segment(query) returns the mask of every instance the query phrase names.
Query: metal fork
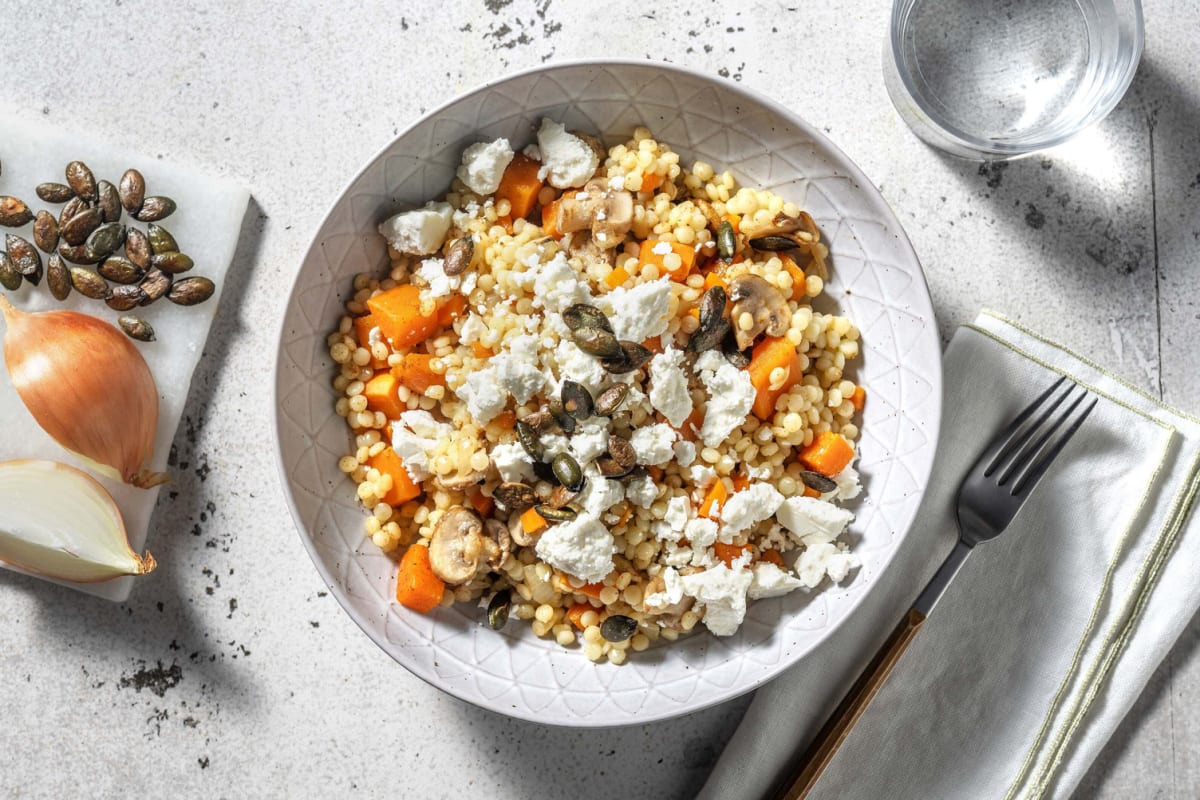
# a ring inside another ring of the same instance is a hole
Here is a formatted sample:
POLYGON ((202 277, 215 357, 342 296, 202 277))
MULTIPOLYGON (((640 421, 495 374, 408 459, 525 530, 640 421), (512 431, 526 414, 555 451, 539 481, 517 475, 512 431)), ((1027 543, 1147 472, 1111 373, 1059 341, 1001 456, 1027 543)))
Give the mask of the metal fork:
POLYGON ((959 535, 957 544, 882 648, 876 655, 811 744, 795 770, 783 780, 769 796, 775 800, 797 800, 806 797, 850 731, 866 709, 975 545, 1001 535, 1052 463, 1091 412, 1098 400, 1084 404, 1090 393, 1062 377, 1020 413, 977 460, 960 487, 956 511, 959 535))

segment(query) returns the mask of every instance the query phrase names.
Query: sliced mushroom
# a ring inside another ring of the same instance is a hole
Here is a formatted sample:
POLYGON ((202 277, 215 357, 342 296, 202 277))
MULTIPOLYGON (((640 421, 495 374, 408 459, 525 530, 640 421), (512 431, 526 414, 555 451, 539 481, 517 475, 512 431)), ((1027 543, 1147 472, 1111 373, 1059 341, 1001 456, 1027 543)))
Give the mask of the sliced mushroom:
POLYGON ((786 299, 782 293, 763 278, 750 273, 742 273, 729 282, 730 321, 735 334, 738 350, 744 350, 752 345, 759 335, 782 336, 787 332, 791 321, 791 312, 786 299))
POLYGON ((586 267, 595 264, 605 264, 610 267, 615 267, 616 262, 617 250, 603 247, 590 237, 580 235, 573 236, 567 248, 569 255, 581 259, 586 267))
POLYGON ((507 528, 512 541, 519 547, 528 547, 536 544, 541 535, 541 531, 530 533, 526 531, 521 520, 521 513, 512 514, 507 528))
POLYGON ((591 240, 602 250, 611 250, 622 243, 632 224, 633 214, 633 197, 629 191, 612 189, 605 179, 592 179, 576 194, 563 197, 560 201, 556 227, 560 232, 569 233, 591 229, 591 240))
POLYGON ((435 482, 445 489, 452 491, 462 491, 483 481, 485 477, 484 472, 468 468, 447 476, 435 476, 435 482))
POLYGON ((493 570, 497 570, 501 568, 509 556, 512 546, 512 540, 508 526, 499 520, 490 518, 484 522, 484 531, 483 548, 488 566, 493 570))
POLYGON ((449 585, 459 585, 469 582, 478 572, 484 552, 483 524, 477 514, 461 506, 453 506, 438 520, 429 544, 430 567, 435 574, 449 585))
POLYGON ((809 262, 799 265, 805 268, 811 264, 816 274, 824 280, 828 279, 828 272, 825 261, 828 254, 828 248, 820 242, 820 232, 815 222, 807 212, 801 211, 797 217, 790 217, 780 211, 768 226, 753 231, 749 240, 750 246, 758 250, 777 251, 796 249, 809 255, 809 262))

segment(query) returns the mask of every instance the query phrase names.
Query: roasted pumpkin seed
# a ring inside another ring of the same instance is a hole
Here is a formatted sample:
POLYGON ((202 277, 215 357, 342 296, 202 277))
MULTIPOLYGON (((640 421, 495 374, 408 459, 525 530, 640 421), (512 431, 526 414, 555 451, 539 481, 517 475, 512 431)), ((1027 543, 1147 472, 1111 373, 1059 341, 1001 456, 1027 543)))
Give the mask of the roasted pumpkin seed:
POLYGON ((475 245, 473 236, 466 236, 454 240, 448 247, 443 264, 444 273, 449 276, 459 275, 467 269, 473 261, 475 245))
POLYGON ((102 212, 105 222, 119 222, 121 215, 121 205, 116 187, 107 180, 99 180, 97 187, 98 199, 97 203, 102 212))
POLYGON ((800 472, 801 481, 808 487, 823 494, 837 490, 838 485, 835 481, 828 477, 819 473, 805 470, 800 472))
POLYGON ((87 165, 80 161, 72 161, 66 166, 65 175, 68 184, 75 194, 89 202, 97 201, 97 185, 94 175, 87 165))
POLYGON ((197 305, 209 299, 215 291, 215 286, 210 279, 198 276, 184 279, 173 284, 167 294, 167 299, 178 305, 185 306, 197 305))
POLYGON ((33 236, 34 242, 43 252, 52 253, 57 246, 59 238, 58 225, 55 216, 43 210, 37 213, 33 227, 33 236))
POLYGON ((610 615, 600 624, 600 633, 607 642, 622 642, 628 640, 637 632, 638 622, 632 618, 624 615, 610 615))
POLYGON ((571 490, 578 491, 583 485, 583 474, 577 461, 570 454, 562 453, 552 459, 551 466, 555 476, 559 483, 571 490))
POLYGON ((171 233, 162 227, 152 223, 147 226, 147 234, 152 254, 156 255, 177 252, 180 250, 176 240, 171 233))
POLYGON ((554 508, 561 508, 572 502, 578 495, 578 491, 569 489, 564 486, 560 485, 554 488, 546 502, 546 504, 554 508))
POLYGON ((20 288, 22 280, 22 276, 12 260, 6 252, 0 250, 0 285, 10 291, 15 291, 20 288))
MULTIPOLYGON (((193 260, 185 254, 173 251, 160 253, 156 251, 150 260, 151 267, 159 269, 165 273, 173 275, 186 272, 193 268, 194 264, 193 260)), ((153 240, 151 243, 153 248, 153 240)))
POLYGON ((138 317, 130 315, 123 315, 118 319, 118 323, 121 328, 127 335, 136 340, 144 342, 152 342, 156 340, 156 335, 151 325, 138 317))
POLYGON ((570 330, 575 331, 586 327, 597 328, 612 333, 614 332, 610 322, 606 315, 599 309, 594 306, 583 303, 578 303, 572 305, 562 312, 563 320, 570 330))
POLYGON ((544 457, 544 449, 535 429, 527 422, 523 420, 519 420, 515 423, 515 427, 519 441, 529 457, 535 461, 541 461, 544 457))
POLYGON ((35 188, 35 192, 39 198, 45 202, 52 203, 64 203, 72 199, 75 195, 74 191, 68 185, 53 182, 41 183, 35 188))
POLYGON ((50 293, 56 300, 63 301, 69 296, 72 288, 71 284, 70 273, 60 253, 55 252, 50 254, 47 261, 46 276, 47 283, 50 293))
POLYGON ((100 259, 89 255, 85 244, 81 244, 76 246, 71 246, 64 242, 60 242, 57 252, 68 262, 79 265, 89 265, 98 263, 100 259))
POLYGON ((150 266, 150 259, 152 255, 152 250, 147 235, 139 229, 131 227, 127 230, 125 245, 125 256, 141 270, 147 270, 150 266))
POLYGON ((798 246, 794 240, 783 236, 771 235, 750 239, 749 244, 754 250, 775 252, 793 249, 798 246))
POLYGON ((590 418, 594 411, 594 401, 589 391, 583 385, 568 379, 562 382, 561 393, 561 401, 564 412, 581 421, 590 418))
POLYGON ((535 461, 532 465, 535 476, 540 480, 553 484, 558 482, 550 465, 543 461, 535 461))
POLYGON ((89 208, 88 202, 77 196, 74 196, 69 199, 61 210, 58 219, 60 233, 70 219, 89 208))
POLYGON ((145 294, 138 286, 130 285, 121 285, 114 288, 105 300, 106 304, 115 311, 127 311, 139 306, 145 298, 145 294))
POLYGON ((89 254, 100 259, 106 258, 122 246, 125 238, 125 226, 118 222, 108 222, 97 227, 86 240, 86 249, 89 254))
POLYGON ((555 508, 546 504, 539 504, 533 507, 543 518, 550 522, 567 522, 573 520, 577 517, 578 512, 569 506, 565 506, 561 508, 555 508))
POLYGON ((729 321, 722 317, 709 328, 700 327, 690 336, 685 348, 686 352, 696 354, 706 352, 720 346, 722 342, 733 331, 729 321))
POLYGON ((562 432, 568 435, 573 434, 576 428, 576 419, 565 411, 559 398, 552 398, 549 404, 549 410, 562 432))
POLYGON ((577 346, 588 354, 604 359, 619 359, 622 355, 621 346, 616 337, 611 331, 588 325, 572 330, 572 338, 577 346))
POLYGON ((689 338, 684 351, 696 354, 706 352, 718 346, 731 326, 724 316, 727 298, 724 288, 720 286, 712 286, 703 295, 699 308, 699 325, 689 338))
POLYGON ((132 216, 143 222, 151 222, 163 219, 171 215, 176 209, 176 204, 171 198, 162 196, 153 196, 145 198, 142 208, 132 216))
POLYGON ((503 589, 495 593, 489 602, 487 613, 488 625, 494 630, 500 630, 505 626, 508 620, 511 602, 511 594, 509 589, 503 589))
POLYGON ((172 285, 171 277, 156 269, 150 269, 139 285, 145 296, 140 305, 146 306, 151 304, 167 294, 172 285))
POLYGON ((6 234, 5 243, 7 252, 18 272, 30 283, 35 286, 39 284, 43 274, 42 260, 39 251, 29 242, 16 234, 6 234))
POLYGON ((539 501, 532 487, 524 483, 516 482, 505 482, 497 486, 493 491, 493 500, 509 512, 517 512, 525 510, 539 501))
POLYGON ((125 285, 136 283, 144 277, 144 272, 128 259, 118 256, 109 256, 96 271, 108 280, 125 285))
POLYGON ((122 206, 132 215, 137 215, 142 209, 145 198, 145 181, 140 172, 135 169, 129 169, 123 174, 119 184, 119 195, 122 206))
POLYGON ((751 363, 751 356, 749 350, 744 351, 738 349, 738 344, 736 336, 730 326, 726 324, 726 330, 724 338, 721 341, 721 350, 722 354, 730 364, 739 369, 744 369, 751 363))
POLYGON ((729 221, 725 221, 719 227, 716 232, 718 254, 724 261, 729 262, 734 258, 737 248, 737 239, 732 225, 729 221))
MULTIPOLYGON (((636 467, 636 451, 628 440, 615 434, 611 434, 608 443, 608 456, 614 463, 619 470, 616 474, 620 476, 628 474, 636 467)), ((605 477, 614 477, 609 474, 605 477)))
POLYGON ((72 267, 70 271, 71 284, 74 289, 85 296, 94 299, 105 299, 109 292, 108 283, 96 271, 80 267, 72 267))
POLYGON ((25 202, 17 198, 9 196, 0 196, 0 225, 8 227, 22 227, 33 219, 34 215, 25 202))
POLYGON ((628 395, 629 391, 629 385, 622 383, 615 383, 603 392, 595 401, 595 413, 602 416, 612 416, 620 407, 628 395))
POLYGON ((60 224, 60 233, 64 241, 72 247, 84 244, 88 238, 103 223, 103 215, 99 208, 87 208, 67 220, 64 224, 60 224))
POLYGON ((621 350, 620 356, 613 358, 601 358, 601 366, 607 371, 613 374, 624 374, 638 369, 646 364, 653 355, 651 351, 638 343, 626 340, 622 340, 618 343, 621 350))

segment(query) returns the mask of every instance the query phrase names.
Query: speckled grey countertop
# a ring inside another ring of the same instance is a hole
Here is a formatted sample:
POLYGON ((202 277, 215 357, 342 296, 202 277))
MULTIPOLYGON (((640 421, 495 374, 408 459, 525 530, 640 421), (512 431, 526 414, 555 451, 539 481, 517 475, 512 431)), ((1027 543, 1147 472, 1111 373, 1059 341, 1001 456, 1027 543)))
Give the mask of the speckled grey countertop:
MULTIPOLYGON (((983 167, 943 157, 920 144, 895 116, 882 85, 880 62, 887 3, 830 2, 715 4, 610 2, 599 9, 561 0, 456 0, 353 4, 89 3, 81 10, 20 0, 7 6, 0 41, 7 63, 0 102, 13 113, 89 130, 111 142, 236 178, 254 195, 219 314, 176 438, 176 481, 158 503, 149 542, 161 566, 118 606, 7 572, 0 575, 0 797, 102 796, 689 797, 696 792, 748 702, 748 697, 679 720, 623 730, 571 731, 511 720, 463 704, 413 678, 372 644, 327 595, 295 532, 279 486, 272 447, 271 368, 281 303, 314 228, 341 187, 365 160, 428 108, 503 72, 564 58, 619 56, 665 59, 731 78, 775 97, 827 132, 873 179, 903 221, 927 272, 943 339, 983 307, 994 308, 1074 348, 1173 404, 1200 408, 1200 103, 1197 0, 1146 0, 1146 54, 1130 93, 1107 121, 1061 150, 1004 166, 983 167)), ((1200 624, 1191 626, 1084 783, 1078 796, 1191 798, 1200 794, 1200 624)))

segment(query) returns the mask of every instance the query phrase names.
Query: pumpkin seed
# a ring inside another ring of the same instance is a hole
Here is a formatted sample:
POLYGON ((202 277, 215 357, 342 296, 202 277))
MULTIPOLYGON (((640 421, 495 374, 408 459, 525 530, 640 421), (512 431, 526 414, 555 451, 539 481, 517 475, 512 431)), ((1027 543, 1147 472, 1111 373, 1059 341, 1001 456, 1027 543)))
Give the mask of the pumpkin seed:
POLYGON ((739 369, 745 369, 750 363, 752 359, 748 348, 746 351, 739 350, 736 336, 733 331, 731 326, 727 323, 725 327, 726 331, 725 335, 721 342, 721 351, 723 355, 730 364, 739 369))
POLYGON ((139 281, 145 274, 129 259, 118 256, 111 256, 105 260, 97 270, 106 279, 119 284, 133 284, 139 281))
POLYGON ((699 309, 699 325, 690 337, 685 347, 686 352, 698 354, 712 349, 718 346, 731 326, 724 316, 727 299, 726 291, 720 286, 712 286, 702 297, 699 309))
POLYGON ((89 208, 88 202, 77 196, 73 196, 63 207, 58 218, 60 233, 70 219, 89 208))
POLYGON ((54 216, 43 209, 37 213, 33 227, 33 237, 35 245, 45 252, 52 253, 57 246, 59 238, 58 224, 54 216))
POLYGON ((121 328, 127 335, 136 340, 144 342, 152 342, 156 340, 155 332, 151 325, 145 321, 135 316, 129 315, 124 315, 118 319, 118 323, 121 328))
POLYGON ((123 175, 119 183, 119 195, 122 206, 132 215, 136 216, 142 209, 145 198, 145 181, 140 172, 135 169, 128 169, 123 175))
POLYGON ((178 305, 185 306, 197 305, 209 299, 215 291, 215 285, 210 279, 198 276, 184 279, 173 284, 167 295, 167 299, 178 305))
POLYGON ((636 632, 638 628, 638 622, 632 618, 624 615, 610 615, 601 623, 600 630, 602 637, 609 642, 622 642, 631 638, 636 632))
POLYGON ((573 520, 577 517, 578 512, 569 506, 565 506, 561 508, 555 508, 546 504, 540 504, 533 507, 544 519, 550 522, 567 522, 573 520))
POLYGON ((496 591, 489 603, 487 613, 488 625, 494 630, 501 630, 508 621, 511 602, 511 592, 507 589, 496 591))
POLYGON ((618 343, 622 354, 615 358, 601 358, 601 365, 604 369, 613 374, 623 374, 636 370, 643 366, 649 361, 653 354, 650 350, 635 342, 622 340, 618 343))
POLYGON ((622 355, 621 346, 613 333, 602 328, 586 325, 572 331, 572 338, 577 346, 588 354, 604 359, 619 359, 622 355))
POLYGON ((717 319, 723 317, 727 301, 727 295, 725 289, 718 284, 709 288, 702 297, 698 315, 700 327, 710 327, 716 323, 717 319))
POLYGON ((109 289, 107 282, 96 271, 80 267, 72 267, 70 271, 71 284, 75 290, 87 297, 94 299, 106 299, 109 289))
POLYGON ((0 196, 0 225, 8 227, 22 227, 34 218, 34 214, 22 200, 9 196, 0 196))
POLYGON ((63 301, 69 296, 72 287, 69 270, 60 254, 55 252, 48 257, 46 275, 47 284, 51 294, 56 300, 63 301))
POLYGON ((623 383, 615 383, 603 392, 595 401, 595 413, 602 416, 612 416, 620 407, 628 395, 629 391, 628 385, 623 383))
POLYGON ((536 433, 543 433, 552 432, 556 429, 557 425, 553 415, 548 408, 544 407, 538 411, 526 416, 522 422, 527 425, 536 433))
POLYGON ((544 449, 538 436, 534 428, 527 422, 523 420, 518 420, 515 425, 519 441, 526 452, 534 461, 542 461, 544 458, 544 449))
POLYGON ((151 223, 148 225, 147 234, 152 253, 156 255, 179 251, 180 249, 173 235, 163 227, 151 223))
POLYGON ((550 483, 556 483, 557 480, 550 465, 543 461, 535 461, 532 466, 535 476, 540 480, 550 483))
MULTIPOLYGON (((636 466, 636 453, 630 441, 613 433, 609 438, 608 445, 608 458, 612 460, 617 469, 616 476, 622 476, 630 473, 636 466)), ((614 477, 609 474, 605 477, 614 477)))
POLYGON ((805 470, 800 472, 800 477, 805 486, 823 494, 837 490, 838 484, 830 478, 819 473, 805 470))
POLYGON ((151 304, 167 294, 173 285, 171 277, 156 269, 150 269, 139 285, 146 298, 140 304, 146 306, 151 304))
POLYGON ((89 254, 93 255, 99 259, 104 259, 121 247, 125 238, 125 226, 118 222, 108 222, 97 227, 89 236, 86 241, 86 248, 89 254))
POLYGON ((75 194, 87 201, 92 202, 97 201, 97 187, 96 180, 91 170, 82 161, 72 161, 66 166, 65 175, 68 184, 75 194))
POLYGON ((114 288, 105 301, 110 308, 117 311, 128 311, 138 306, 146 297, 140 287, 132 285, 121 285, 114 288))
POLYGON ((30 243, 21 237, 14 234, 7 234, 5 240, 7 252, 18 272, 29 282, 35 286, 39 284, 43 274, 42 260, 39 251, 30 243))
POLYGON ((110 182, 106 180, 99 180, 97 187, 98 199, 97 203, 102 212, 105 222, 119 222, 121 215, 121 205, 116 187, 110 182))
POLYGON ((552 460, 551 466, 555 476, 559 483, 571 490, 578 491, 583 485, 583 474, 576 460, 568 454, 562 452, 552 460))
POLYGON ((578 303, 572 305, 562 312, 563 320, 570 330, 575 331, 586 327, 597 328, 612 333, 614 332, 609 319, 600 309, 585 303, 578 303))
POLYGON ((70 246, 64 242, 60 242, 57 252, 68 262, 79 265, 89 265, 98 263, 100 259, 89 255, 85 244, 81 244, 77 246, 70 246))
POLYGON ((20 287, 22 280, 22 275, 16 267, 12 260, 6 252, 0 250, 0 285, 10 291, 15 291, 20 287))
POLYGON ((125 246, 125 256, 140 269, 145 270, 149 269, 152 252, 151 246, 147 235, 139 229, 130 227, 127 231, 125 246))
POLYGON ((733 331, 730 323, 722 317, 709 328, 699 328, 690 336, 685 348, 686 352, 696 354, 706 352, 720 346, 722 342, 733 331))
POLYGON ((582 385, 577 382, 568 379, 563 381, 561 389, 561 401, 564 412, 581 421, 587 419, 593 415, 594 407, 594 401, 589 391, 582 385))
MULTIPOLYGON (((159 253, 156 251, 150 260, 151 267, 159 269, 165 273, 173 275, 189 271, 194 265, 193 260, 185 254, 176 251, 159 253)), ((153 240, 151 243, 153 248, 153 240)))
POLYGON ((735 232, 731 223, 726 221, 721 224, 717 230, 717 247, 719 256, 725 261, 728 262, 732 260, 737 250, 737 241, 735 232))
POLYGON ((560 428, 564 433, 569 435, 574 433, 576 428, 576 419, 565 411, 559 398, 552 398, 549 404, 549 410, 560 428))
POLYGON ((87 208, 67 220, 64 224, 60 224, 60 233, 64 241, 72 247, 84 244, 88 237, 103 223, 103 215, 99 208, 87 208))
POLYGON ((539 501, 532 487, 524 483, 516 482, 505 482, 496 487, 493 491, 493 499, 506 510, 510 512, 520 512, 532 506, 539 501))
POLYGON ((152 196, 145 198, 142 208, 132 216, 141 221, 148 222, 161 220, 171 215, 176 209, 176 203, 171 198, 162 196, 152 196))
POLYGON ((770 235, 749 240, 749 244, 753 249, 763 251, 784 251, 796 248, 799 245, 793 240, 784 236, 770 235))
POLYGON ((68 185, 53 182, 41 183, 35 188, 35 192, 39 198, 45 202, 52 203, 64 203, 75 197, 74 191, 68 185))
POLYGON ((601 475, 606 478, 613 479, 621 478, 630 472, 621 466, 610 456, 605 455, 597 458, 595 463, 601 475))
POLYGON ((546 504, 554 508, 561 508, 569 504, 578 496, 579 492, 571 490, 564 486, 558 485, 552 492, 546 502, 546 504))
POLYGON ((469 267, 473 259, 475 245, 473 236, 466 236, 455 240, 450 244, 443 263, 444 273, 449 276, 459 275, 469 267))

